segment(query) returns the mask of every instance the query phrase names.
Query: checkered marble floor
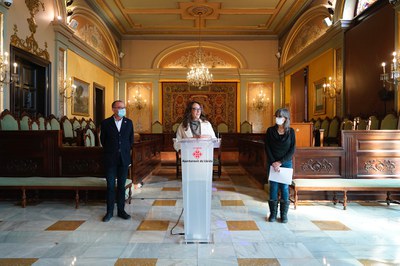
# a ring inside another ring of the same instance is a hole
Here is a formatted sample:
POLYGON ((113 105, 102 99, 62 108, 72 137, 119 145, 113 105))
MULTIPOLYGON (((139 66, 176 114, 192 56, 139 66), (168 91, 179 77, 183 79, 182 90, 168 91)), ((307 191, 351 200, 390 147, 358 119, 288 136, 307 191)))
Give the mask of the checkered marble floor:
MULTIPOLYGON (((134 199, 130 205, 126 204, 126 211, 133 216, 130 220, 124 220, 114 216, 108 224, 101 221, 105 208, 105 202, 96 202, 82 203, 80 209, 75 209, 73 201, 47 201, 29 205, 25 209, 20 207, 14 202, 0 201, 0 265, 194 265, 384 265, 400 265, 400 206, 375 203, 349 203, 346 212, 339 206, 317 202, 302 204, 295 211, 292 205, 289 211, 289 223, 267 223, 266 218, 268 210, 266 192, 240 166, 225 166, 222 177, 213 182, 211 228, 214 239, 214 244, 185 244, 182 235, 171 235, 171 230, 176 223, 182 211, 182 201, 181 180, 176 180, 174 167, 161 167, 145 179, 143 187, 134 191, 134 199)), ((173 234, 184 232, 182 218, 173 230, 173 234)))

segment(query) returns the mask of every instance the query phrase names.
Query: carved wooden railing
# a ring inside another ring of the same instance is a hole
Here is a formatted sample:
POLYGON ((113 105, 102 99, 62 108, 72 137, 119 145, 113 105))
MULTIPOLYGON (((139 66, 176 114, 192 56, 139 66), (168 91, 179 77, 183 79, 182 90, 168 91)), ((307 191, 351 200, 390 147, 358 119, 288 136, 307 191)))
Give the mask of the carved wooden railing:
MULTIPOLYGON (((103 151, 102 147, 63 147, 61 131, 0 131, 0 176, 45 176, 59 177, 88 176, 104 176, 103 157, 103 151)), ((162 140, 155 138, 154 139, 137 142, 134 145, 132 153, 132 160, 133 162, 132 171, 135 184, 141 181, 145 176, 151 172, 160 161, 160 152, 162 149, 162 140)))

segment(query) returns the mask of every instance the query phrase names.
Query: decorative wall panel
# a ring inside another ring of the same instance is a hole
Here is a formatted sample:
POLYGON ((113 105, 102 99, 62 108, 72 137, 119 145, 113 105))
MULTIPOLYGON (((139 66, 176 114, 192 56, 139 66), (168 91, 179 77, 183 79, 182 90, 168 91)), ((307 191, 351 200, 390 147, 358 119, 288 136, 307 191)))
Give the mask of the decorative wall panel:
POLYGON ((236 132, 237 124, 237 82, 216 82, 207 87, 204 87, 200 89, 188 86, 187 82, 162 82, 162 107, 164 131, 171 132, 173 124, 181 122, 188 102, 194 100, 200 102, 204 108, 203 112, 212 124, 215 129, 219 123, 224 122, 228 125, 229 132, 236 132))

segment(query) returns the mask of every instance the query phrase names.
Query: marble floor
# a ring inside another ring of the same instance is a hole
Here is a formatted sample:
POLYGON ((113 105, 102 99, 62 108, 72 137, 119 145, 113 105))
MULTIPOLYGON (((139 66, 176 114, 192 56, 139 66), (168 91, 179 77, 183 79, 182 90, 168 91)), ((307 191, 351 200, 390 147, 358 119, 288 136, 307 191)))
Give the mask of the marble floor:
POLYGON ((295 211, 291 204, 288 224, 266 222, 267 210, 266 193, 240 166, 224 166, 222 178, 213 182, 211 228, 214 240, 212 244, 185 244, 183 235, 178 234, 184 232, 182 219, 173 229, 182 211, 182 200, 181 181, 175 179, 175 170, 171 167, 160 167, 145 179, 143 187, 135 190, 132 203, 126 206, 126 211, 133 216, 129 221, 115 216, 107 224, 101 221, 105 208, 105 202, 94 202, 82 203, 79 209, 74 209, 74 201, 48 201, 28 204, 27 208, 20 208, 16 202, 6 201, 0 202, 0 265, 206 265, 387 265, 400 265, 400 205, 388 205, 377 203, 350 203, 345 211, 339 205, 335 206, 328 203, 317 202, 302 204, 295 211))

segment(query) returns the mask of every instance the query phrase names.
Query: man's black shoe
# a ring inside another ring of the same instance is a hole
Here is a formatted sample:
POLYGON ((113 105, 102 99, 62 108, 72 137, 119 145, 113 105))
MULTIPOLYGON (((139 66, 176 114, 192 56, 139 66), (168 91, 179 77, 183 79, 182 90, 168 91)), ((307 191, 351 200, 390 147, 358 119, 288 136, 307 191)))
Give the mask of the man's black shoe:
POLYGON ((118 214, 119 217, 126 220, 131 218, 131 216, 124 211, 119 211, 118 214))
POLYGON ((102 221, 105 222, 109 222, 110 220, 113 216, 113 214, 112 213, 108 213, 103 217, 102 221))

